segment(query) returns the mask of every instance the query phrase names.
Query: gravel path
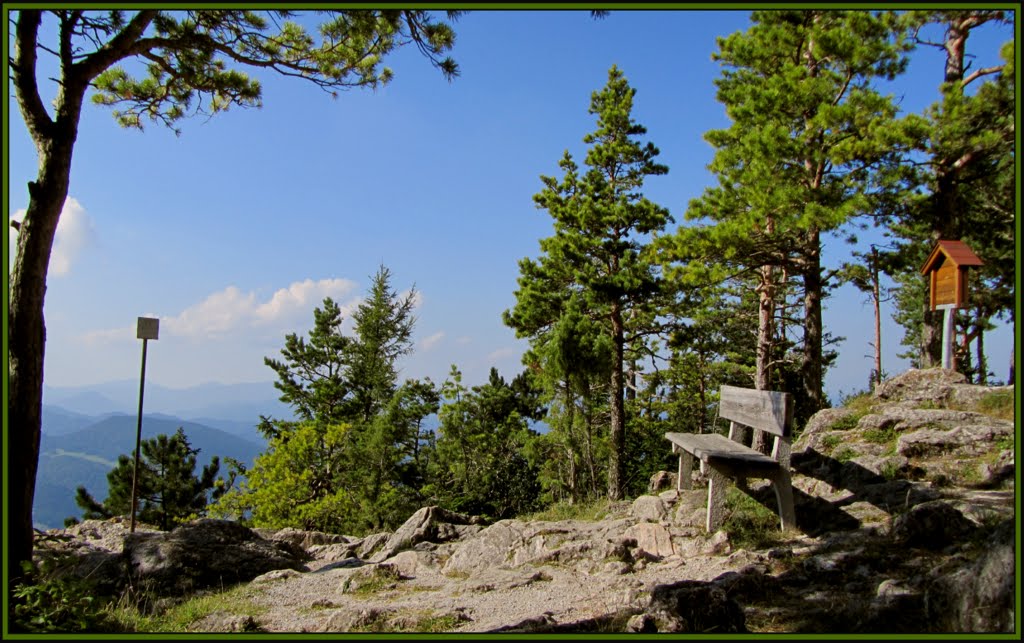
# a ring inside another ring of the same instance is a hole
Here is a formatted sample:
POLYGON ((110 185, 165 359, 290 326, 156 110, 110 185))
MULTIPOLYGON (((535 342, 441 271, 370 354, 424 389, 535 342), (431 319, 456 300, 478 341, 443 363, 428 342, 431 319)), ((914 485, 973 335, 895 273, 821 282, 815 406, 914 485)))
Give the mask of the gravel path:
POLYGON ((513 569, 493 568, 465 578, 445 576, 427 552, 407 552, 403 562, 407 570, 415 556, 414 570, 386 588, 366 593, 345 588, 370 572, 372 565, 356 568, 325 567, 305 573, 292 573, 252 583, 258 592, 251 600, 266 611, 257 618, 262 629, 272 632, 340 632, 366 629, 420 631, 430 620, 447 617, 441 631, 484 632, 513 629, 529 621, 564 624, 605 616, 624 608, 643 608, 654 585, 686 580, 710 580, 730 570, 736 570, 763 557, 742 550, 730 556, 672 557, 661 562, 637 565, 632 571, 622 574, 604 571, 593 574, 560 564, 524 565, 513 569))

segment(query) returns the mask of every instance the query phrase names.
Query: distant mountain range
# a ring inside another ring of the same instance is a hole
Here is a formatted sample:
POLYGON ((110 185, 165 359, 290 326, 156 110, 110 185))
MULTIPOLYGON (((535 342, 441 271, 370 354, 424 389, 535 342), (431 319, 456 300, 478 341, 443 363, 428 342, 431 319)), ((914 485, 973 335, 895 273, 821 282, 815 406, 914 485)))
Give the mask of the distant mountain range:
MULTIPOLYGON (((81 387, 44 387, 40 456, 34 505, 34 525, 41 529, 62 527, 66 517, 81 517, 81 510, 74 502, 75 489, 84 485, 96 499, 102 501, 107 493, 106 475, 115 466, 119 454, 133 455, 137 427, 138 381, 125 380, 81 387)), ((290 408, 278 400, 279 394, 271 382, 238 384, 206 384, 180 389, 169 388, 146 382, 144 394, 143 440, 160 434, 173 435, 179 427, 183 428, 192 446, 199 449, 197 472, 214 456, 235 458, 250 467, 267 446, 256 428, 261 415, 284 419, 292 418, 290 408)))
MULTIPOLYGON (((145 385, 143 405, 144 414, 160 413, 188 419, 202 418, 257 423, 261 414, 276 418, 291 418, 291 408, 279 400, 280 394, 271 381, 264 382, 231 384, 209 383, 183 388, 172 388, 149 382, 145 385)), ((43 405, 60 407, 63 411, 91 416, 100 416, 112 413, 138 414, 139 380, 122 380, 86 386, 66 387, 44 386, 43 405)))
MULTIPOLYGON (((106 476, 115 465, 119 454, 134 455, 138 416, 126 414, 110 414, 100 417, 92 417, 56 407, 43 406, 43 434, 41 439, 39 466, 33 510, 33 522, 38 529, 61 528, 65 519, 71 516, 81 519, 81 510, 73 500, 78 486, 85 486, 98 501, 106 498, 108 487, 106 476)), ((219 428, 164 415, 144 414, 142 426, 142 439, 148 439, 160 434, 173 435, 180 426, 186 434, 192 447, 198 449, 196 473, 215 456, 219 456, 225 473, 224 457, 232 457, 249 467, 266 447, 265 441, 252 429, 256 436, 254 440, 219 428)))

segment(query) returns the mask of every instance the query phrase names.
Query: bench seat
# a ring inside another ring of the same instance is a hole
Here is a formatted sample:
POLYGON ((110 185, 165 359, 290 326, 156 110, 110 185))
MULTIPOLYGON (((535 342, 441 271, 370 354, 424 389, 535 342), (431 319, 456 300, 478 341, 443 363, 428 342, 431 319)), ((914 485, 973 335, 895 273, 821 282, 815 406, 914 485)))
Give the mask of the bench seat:
POLYGON ((792 415, 791 395, 784 393, 746 389, 723 385, 720 390, 719 417, 730 420, 729 437, 716 433, 698 433, 666 432, 664 437, 671 442, 673 452, 679 455, 677 490, 692 489, 692 465, 695 459, 700 462, 701 471, 708 475, 708 498, 705 528, 710 532, 718 528, 725 519, 725 488, 729 478, 733 479, 740 489, 747 491, 746 478, 768 478, 776 495, 781 526, 784 531, 796 528, 789 462, 792 415), (740 426, 749 426, 757 432, 771 433, 774 439, 771 457, 741 442, 740 426))

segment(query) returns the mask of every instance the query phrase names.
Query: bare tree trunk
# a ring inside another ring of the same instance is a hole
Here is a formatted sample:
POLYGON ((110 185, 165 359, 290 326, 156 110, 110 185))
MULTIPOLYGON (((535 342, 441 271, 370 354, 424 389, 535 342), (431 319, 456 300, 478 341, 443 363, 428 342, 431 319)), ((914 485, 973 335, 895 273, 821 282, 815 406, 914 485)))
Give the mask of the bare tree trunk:
POLYGON ((805 320, 804 321, 804 339, 802 371, 802 378, 806 407, 802 416, 804 420, 824 406, 822 379, 822 319, 821 300, 822 286, 820 256, 820 233, 815 227, 806 232, 804 253, 806 262, 803 267, 805 320))
POLYGON ((624 382, 624 327, 620 305, 617 303, 612 305, 611 319, 614 347, 614 354, 610 380, 610 448, 608 478, 608 499, 613 500, 621 500, 623 495, 624 453, 625 449, 624 382))
POLYGON ((881 298, 877 248, 872 244, 871 264, 869 268, 872 281, 872 293, 874 312, 874 329, 875 333, 874 346, 874 382, 876 385, 881 383, 882 379, 881 340, 881 324, 880 301, 881 298))

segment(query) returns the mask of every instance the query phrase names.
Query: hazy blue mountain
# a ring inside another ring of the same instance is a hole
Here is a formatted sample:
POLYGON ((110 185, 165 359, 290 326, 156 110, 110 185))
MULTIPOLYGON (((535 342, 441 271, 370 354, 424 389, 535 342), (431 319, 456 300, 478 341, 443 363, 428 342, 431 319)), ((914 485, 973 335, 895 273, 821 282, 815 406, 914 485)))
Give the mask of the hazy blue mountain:
POLYGON ((53 435, 64 435, 84 428, 101 419, 96 416, 79 413, 55 405, 42 405, 42 432, 53 435))
MULTIPOLYGON (((143 404, 144 413, 162 413, 180 417, 202 417, 226 420, 258 422, 260 415, 286 419, 292 417, 291 408, 279 401, 280 392, 275 389, 272 381, 234 384, 206 383, 184 388, 170 388, 146 381, 143 404)), ((44 404, 59 406, 67 410, 88 415, 100 415, 108 413, 138 413, 139 380, 122 380, 85 386, 71 387, 58 387, 44 386, 44 404)))
MULTIPOLYGON (((99 419, 82 429, 64 434, 56 434, 44 431, 41 440, 39 469, 33 509, 35 526, 42 529, 62 527, 65 517, 74 516, 81 519, 81 511, 74 502, 75 489, 84 485, 96 499, 102 501, 107 495, 106 474, 115 466, 118 455, 134 455, 137 426, 137 414, 113 414, 99 419)), ((197 473, 215 455, 221 458, 232 457, 248 466, 252 465, 256 457, 265 450, 265 443, 243 438, 218 428, 169 416, 145 413, 142 425, 142 439, 148 439, 160 434, 173 435, 179 426, 183 428, 193 448, 198 448, 197 473)))

